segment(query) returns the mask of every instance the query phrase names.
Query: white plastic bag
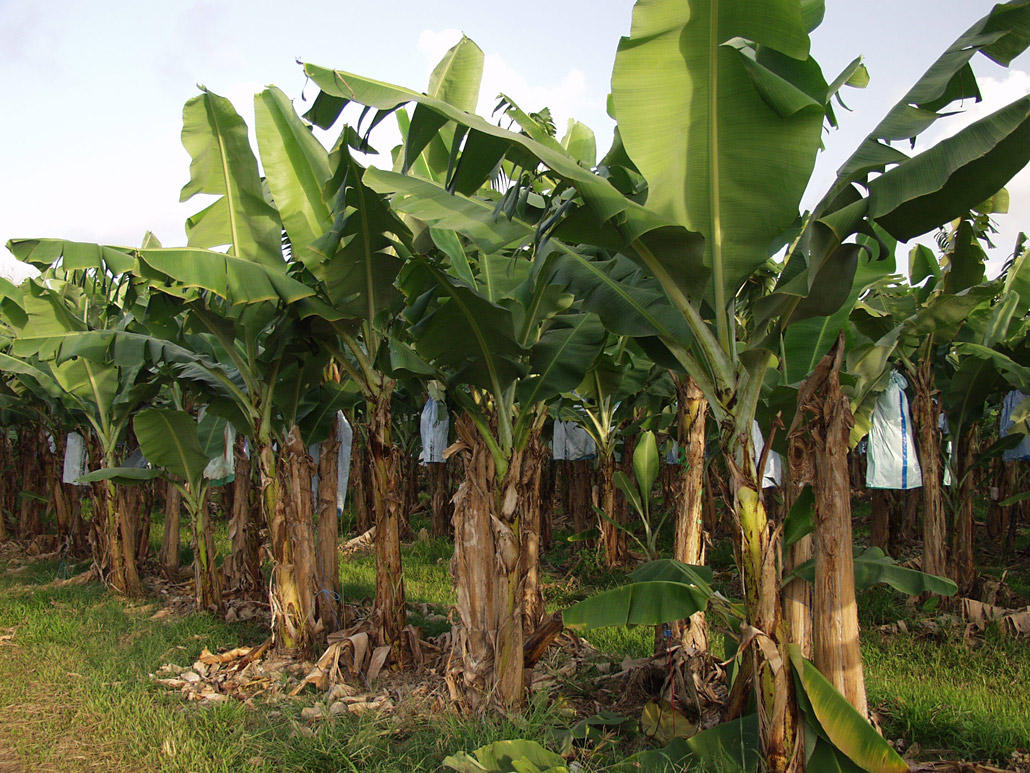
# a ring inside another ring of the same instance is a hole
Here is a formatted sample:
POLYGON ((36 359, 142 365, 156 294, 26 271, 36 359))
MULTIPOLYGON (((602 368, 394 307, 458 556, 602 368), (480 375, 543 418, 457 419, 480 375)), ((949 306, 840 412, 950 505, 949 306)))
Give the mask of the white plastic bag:
POLYGON ((419 459, 421 464, 446 462, 442 454, 448 446, 449 418, 444 402, 430 397, 426 402, 421 414, 420 425, 422 448, 419 459))
MULTIPOLYGON (((782 482, 782 459, 781 455, 770 449, 766 459, 764 469, 759 471, 762 489, 780 486, 782 482)), ((752 426, 752 440, 755 469, 761 461, 761 455, 764 448, 764 438, 756 419, 752 426)))
POLYGON ((144 455, 141 449, 137 448, 129 454, 129 455, 123 462, 121 466, 129 468, 140 469, 147 469, 149 466, 149 462, 144 455))
POLYGON ((904 390, 908 385, 904 377, 896 371, 891 374, 887 389, 878 399, 874 408, 871 427, 868 438, 867 471, 866 488, 891 489, 909 489, 922 487, 921 469, 916 450, 911 416, 908 400, 904 390))
MULTIPOLYGON (((1000 420, 1000 437, 1006 437, 1012 429, 1013 425, 1011 414, 1015 409, 1027 396, 1019 390, 1012 390, 1004 398, 1000 420)), ((1030 436, 1024 436, 1020 444, 1014 448, 1003 451, 1003 461, 1021 461, 1030 460, 1030 436)))
POLYGON ((673 440, 670 448, 665 457, 665 463, 672 465, 678 464, 680 460, 680 451, 678 441, 673 440))
POLYGON ((947 461, 943 466, 943 485, 948 487, 952 486, 951 463, 953 452, 953 446, 948 425, 946 412, 941 411, 938 420, 938 427, 942 441, 944 444, 944 457, 947 461))
MULTIPOLYGON (((349 484, 349 477, 353 438, 353 430, 342 410, 337 412, 336 421, 336 438, 339 442, 337 461, 337 511, 341 513, 345 504, 347 488, 349 484)), ((317 467, 320 462, 320 443, 308 447, 308 452, 317 467)), ((318 491, 318 474, 313 474, 311 484, 313 500, 317 503, 318 491)))
POLYGON ((223 433, 223 450, 221 455, 210 459, 203 473, 203 477, 216 481, 222 481, 235 474, 235 465, 234 446, 236 435, 234 427, 227 421, 223 433))
POLYGON ((62 479, 64 483, 76 485, 83 485, 77 482, 78 478, 86 473, 86 451, 84 438, 76 432, 70 432, 67 437, 62 479))
POLYGON ((596 445, 589 433, 575 422, 567 422, 556 420, 554 424, 554 431, 552 448, 554 459, 576 461, 592 459, 596 456, 596 445))
POLYGON ((339 455, 337 465, 337 510, 342 512, 346 499, 347 488, 349 484, 349 477, 353 439, 353 429, 342 410, 337 413, 337 436, 340 441, 339 455))

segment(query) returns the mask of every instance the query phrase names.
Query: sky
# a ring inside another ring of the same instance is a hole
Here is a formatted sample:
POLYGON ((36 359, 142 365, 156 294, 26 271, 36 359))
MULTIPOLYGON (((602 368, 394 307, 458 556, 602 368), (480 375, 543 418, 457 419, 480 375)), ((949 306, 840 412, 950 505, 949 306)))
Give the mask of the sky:
MULTIPOLYGON (((42 237, 136 246, 149 229, 167 246, 185 245, 184 220, 205 205, 196 199, 180 205, 179 192, 188 179, 189 157, 180 142, 182 106, 202 85, 230 99, 253 128, 253 95, 270 83, 279 86, 303 112, 318 91, 305 81, 299 61, 337 68, 422 91, 439 57, 464 33, 478 43, 486 57, 479 113, 489 116, 501 91, 529 111, 549 106, 561 130, 572 116, 596 130, 599 155, 609 146, 614 125, 604 110, 618 38, 629 33, 632 0, 523 0, 519 3, 389 0, 374 2, 295 0, 131 0, 0 0, 0 78, 6 102, 0 117, 0 239, 42 237)), ((813 54, 830 80, 857 55, 863 55, 872 80, 866 91, 848 89, 844 98, 853 112, 837 111, 842 127, 827 134, 804 204, 812 205, 832 181, 835 169, 944 48, 994 4, 983 0, 828 0, 825 22, 813 34, 813 54)), ((938 122, 923 144, 927 146, 1030 91, 1030 55, 1024 53, 1007 71, 979 55, 973 60, 985 99, 964 113, 938 122)), ((1005 260, 1020 229, 1030 231, 1030 172, 1025 171, 1010 184, 1011 214, 997 218, 1001 233, 991 260, 995 272, 1005 260)), ((27 270, 1 249, 0 274, 21 278, 27 270)), ((397 135, 390 128, 372 143, 387 154, 397 135)))

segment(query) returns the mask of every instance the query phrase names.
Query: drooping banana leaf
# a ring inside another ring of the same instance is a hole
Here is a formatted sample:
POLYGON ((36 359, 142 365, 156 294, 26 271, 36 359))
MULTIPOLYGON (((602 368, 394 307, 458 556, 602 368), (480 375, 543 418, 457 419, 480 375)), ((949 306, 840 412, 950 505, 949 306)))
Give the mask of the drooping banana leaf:
POLYGON ((7 242, 7 247, 19 260, 42 270, 58 265, 68 271, 96 268, 118 275, 130 270, 135 262, 129 249, 57 239, 15 239, 7 242))
POLYGON ((288 304, 313 296, 315 290, 286 275, 286 264, 282 261, 271 265, 214 251, 190 248, 164 248, 139 250, 140 275, 151 280, 173 280, 178 286, 205 290, 225 299, 232 305, 242 305, 280 302, 288 304))
POLYGON ((979 101, 980 93, 969 61, 979 52, 1005 67, 1030 44, 1030 3, 1025 0, 998 4, 950 45, 866 138, 839 170, 837 179, 816 210, 817 215, 825 211, 847 186, 888 164, 903 161, 908 157, 883 141, 894 139, 909 139, 924 131, 940 118, 948 114, 947 107, 957 101, 972 98, 979 101))
POLYGON ((631 583, 595 595, 574 605, 563 612, 563 621, 567 628, 587 630, 601 627, 635 625, 655 625, 685 619, 705 608, 711 593, 696 585, 669 581, 648 581, 631 583))
MULTIPOLYGON (((957 591, 957 585, 951 580, 901 566, 875 546, 864 549, 856 548, 854 559, 855 587, 860 591, 880 583, 887 584, 903 593, 914 596, 927 592, 948 596, 954 595, 957 591)), ((814 558, 798 566, 791 574, 784 578, 785 583, 796 577, 814 583, 814 558)))
POLYGON ((657 581, 662 580, 697 585, 703 589, 708 589, 713 578, 713 571, 711 567, 702 565, 690 565, 671 559, 662 559, 646 563, 637 568, 630 573, 629 578, 635 582, 657 581))
MULTIPOLYGON (((660 287, 654 284, 646 286, 639 274, 640 268, 622 257, 603 261, 593 260, 556 240, 549 240, 547 247, 554 280, 567 284, 588 310, 598 314, 609 329, 624 335, 659 335, 668 340, 689 341, 690 334, 681 317, 671 306, 660 287)), ((372 189, 385 194, 394 194, 390 204, 401 211, 415 216, 441 231, 454 230, 469 238, 481 251, 488 253, 525 244, 533 239, 536 228, 515 218, 498 220, 496 209, 485 201, 447 192, 440 186, 430 182, 370 168, 363 179, 372 189)))
POLYGON ((912 158, 904 161, 869 181, 869 216, 896 238, 903 241, 922 234, 965 213, 1001 188, 1030 161, 1030 97, 1023 97, 912 158))
POLYGON ((528 352, 517 340, 512 313, 507 307, 492 303, 427 260, 416 259, 407 265, 399 283, 411 299, 422 297, 423 303, 408 306, 409 320, 412 324, 411 332, 417 351, 426 361, 443 365, 453 374, 453 378, 490 390, 499 400, 505 389, 527 374, 522 360, 528 352), (455 330, 462 331, 461 335, 455 335, 455 330))
POLYGON ((600 353, 606 337, 606 332, 597 317, 592 314, 580 313, 559 315, 546 328, 539 339, 530 349, 530 374, 528 378, 520 380, 517 390, 518 402, 528 405, 548 400, 564 392, 574 389, 582 379, 584 373, 600 353))
POLYGON ((620 773, 639 771, 650 773, 673 773, 684 770, 720 771, 720 773, 752 773, 758 769, 760 761, 759 752, 758 718, 755 713, 734 720, 722 723, 686 739, 677 739, 661 749, 640 752, 631 756, 613 768, 620 773))
POLYGON ((76 483, 90 483, 110 480, 117 485, 138 485, 144 482, 160 477, 163 473, 160 469, 129 467, 113 467, 109 468, 103 468, 88 473, 76 479, 76 483))
POLYGON ((151 408, 138 412, 133 421, 133 427, 143 453, 151 463, 184 480, 195 492, 210 458, 201 447, 195 418, 182 411, 151 408))
POLYGON ((801 707, 821 735, 862 770, 872 773, 906 773, 909 769, 908 765, 876 730, 870 724, 829 682, 812 663, 802 658, 799 646, 791 644, 789 650, 801 707))
POLYGON ((333 219, 330 228, 311 246, 311 251, 321 256, 321 262, 310 261, 309 267, 326 287, 329 299, 335 309, 348 317, 373 324, 381 313, 392 306, 400 297, 394 283, 403 263, 399 251, 406 251, 405 243, 410 237, 408 230, 379 194, 370 189, 362 179, 365 169, 356 161, 347 145, 339 143, 330 155, 330 167, 333 173, 325 188, 333 219))

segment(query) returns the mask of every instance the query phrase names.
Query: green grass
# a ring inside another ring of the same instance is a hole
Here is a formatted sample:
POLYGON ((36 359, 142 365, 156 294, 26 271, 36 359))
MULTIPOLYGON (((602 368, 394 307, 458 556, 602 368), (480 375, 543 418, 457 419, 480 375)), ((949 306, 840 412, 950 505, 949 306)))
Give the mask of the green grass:
POLYGON ((1026 687, 1030 682, 1030 649, 1026 641, 1000 637, 997 631, 988 630, 979 646, 971 646, 964 641, 959 630, 951 630, 934 639, 908 635, 885 635, 875 631, 867 633, 862 646, 870 706, 882 715, 885 735, 891 739, 903 738, 908 746, 917 742, 922 749, 950 749, 954 758, 1005 763, 1014 750, 1030 748, 1030 699, 1026 687))
MULTIPOLYGON (((566 721, 557 704, 540 695, 523 716, 462 718, 445 711, 405 712, 400 723, 395 717, 345 716, 311 726, 299 720, 301 708, 317 701, 315 697, 261 705, 255 711, 235 700, 204 707, 184 703, 181 695, 149 682, 148 675, 165 663, 190 664, 205 646, 217 650, 262 641, 267 632, 250 624, 228 625, 205 613, 150 621, 154 603, 128 603, 112 597, 98 585, 54 587, 45 585, 62 571, 58 562, 38 562, 14 574, 0 574, 0 634, 13 629, 13 642, 0 647, 0 747, 29 762, 32 771, 273 771, 436 771, 445 755, 507 738, 526 737, 546 742, 548 731, 566 721)), ((434 556, 433 546, 407 555, 434 556)), ((438 572, 437 563, 424 565, 427 576, 438 572)))
MULTIPOLYGON (((98 585, 54 587, 50 581, 83 571, 85 565, 45 561, 23 564, 12 574, 0 563, 0 636, 13 632, 12 642, 0 644, 0 749, 16 754, 30 770, 72 772, 81 770, 230 771, 424 771, 438 770, 445 755, 507 738, 530 738, 553 746, 553 733, 571 722, 570 710, 561 694, 538 694, 524 714, 507 717, 460 717, 439 704, 401 705, 393 715, 356 717, 347 715, 311 725, 300 720, 300 709, 319 700, 317 695, 248 707, 233 700, 202 708, 149 681, 147 675, 166 663, 190 664, 205 646, 213 650, 260 642, 267 632, 254 624, 226 624, 206 614, 151 620, 154 602, 127 603, 110 596, 98 585)), ((967 643, 958 628, 933 635, 880 633, 875 627, 922 614, 890 588, 872 588, 858 597, 869 701, 881 719, 887 737, 926 750, 945 749, 947 757, 1004 763, 1014 750, 1030 749, 1030 645, 992 631, 967 643)), ((600 567, 593 552, 557 534, 554 548, 545 555, 542 578, 548 609, 558 609, 623 581, 623 575, 600 567)), ((403 546, 407 598, 412 605, 428 604, 430 614, 445 615, 454 598, 449 569, 450 542, 432 538, 403 546)), ((585 638, 617 664, 624 656, 643 657, 653 650, 652 628, 590 631, 585 638)), ((341 562, 344 596, 352 603, 375 594, 374 556, 365 554, 341 562)), ((721 591, 739 596, 730 545, 724 538, 708 552, 721 591)), ((428 637, 444 632, 449 624, 415 613, 410 618, 428 637)), ((569 699, 590 699, 588 682, 567 686, 569 699)), ((584 770, 603 770, 606 758, 583 752, 584 770)), ((1017 592, 1028 572, 1021 566, 1008 573, 1009 586, 1017 592)), ((729 640, 716 634, 712 648, 724 652, 729 640)), ((184 561, 189 557, 189 528, 183 524, 184 561)), ((160 518, 152 526, 151 542, 160 543, 160 518)), ((1025 551, 1030 535, 1019 534, 1018 548, 1025 551)), ((224 523, 216 521, 219 541, 225 543, 224 523)), ((0 769, 10 759, 0 752, 0 769)), ((416 520, 415 532, 427 524, 416 520)))

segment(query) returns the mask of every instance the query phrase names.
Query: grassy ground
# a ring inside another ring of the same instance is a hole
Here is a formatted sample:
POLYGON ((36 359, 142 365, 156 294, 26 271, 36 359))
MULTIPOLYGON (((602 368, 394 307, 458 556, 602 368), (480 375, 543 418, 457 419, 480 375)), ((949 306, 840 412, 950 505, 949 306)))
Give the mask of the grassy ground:
MULTIPOLYGON (((546 730, 564 719, 556 707, 538 701, 523 717, 463 720, 451 715, 407 713, 399 724, 387 718, 345 716, 313 726, 299 720, 302 708, 315 702, 313 697, 263 705, 256 711, 239 702, 227 701, 202 708, 183 703, 181 696, 149 682, 148 675, 167 662, 190 664, 205 646, 215 650, 261 641, 267 632, 248 625, 227 625, 206 614, 152 621, 153 603, 128 603, 114 599, 98 585, 53 587, 48 584, 65 568, 54 562, 40 562, 16 573, 0 575, 0 636, 12 635, 0 645, 0 771, 235 771, 434 771, 447 754, 507 738, 528 737, 544 741, 546 730)), ((415 552, 407 551, 408 565, 417 565, 415 552)), ((347 581, 360 585, 360 576, 347 581)))
MULTIPOLYGON (((437 771, 444 755, 517 736, 547 743, 553 730, 568 725, 569 713, 559 694, 539 695, 523 717, 466 719, 409 705, 386 717, 347 715, 313 726, 300 720, 300 711, 316 698, 286 700, 252 709, 233 700, 201 708, 150 682, 147 676, 165 663, 190 664, 205 646, 214 650, 262 641, 267 633, 252 624, 227 625, 206 614, 151 620, 154 602, 125 603, 110 596, 98 585, 54 587, 52 581, 83 568, 47 561, 0 568, 0 771, 243 771, 437 771)), ((887 738, 926 750, 945 749, 947 757, 1004 762, 1015 749, 1030 749, 1030 645, 992 630, 966 641, 960 629, 944 629, 938 633, 882 634, 875 627, 919 614, 893 591, 876 588, 862 594, 863 649, 870 702, 880 716, 887 738)), ((618 576, 598 569, 592 555, 566 542, 546 556, 544 583, 549 605, 555 609, 620 581, 618 576)), ((453 597, 449 573, 450 546, 443 540, 416 541, 403 549, 408 600, 444 614, 453 597)), ((652 631, 613 629, 590 634, 590 641, 617 662, 626 655, 643 656, 651 653, 652 631)), ((344 592, 351 601, 374 593, 374 558, 364 555, 344 562, 344 592)), ((727 545, 719 545, 709 557, 727 591, 733 592, 732 557, 727 545)), ((587 759, 585 770, 603 770, 604 758, 587 759)), ((426 635, 441 633, 445 623, 426 624, 426 635)), ((1013 588, 1028 577, 1010 570, 1013 588)), ((417 613, 411 622, 425 622, 417 613)))

